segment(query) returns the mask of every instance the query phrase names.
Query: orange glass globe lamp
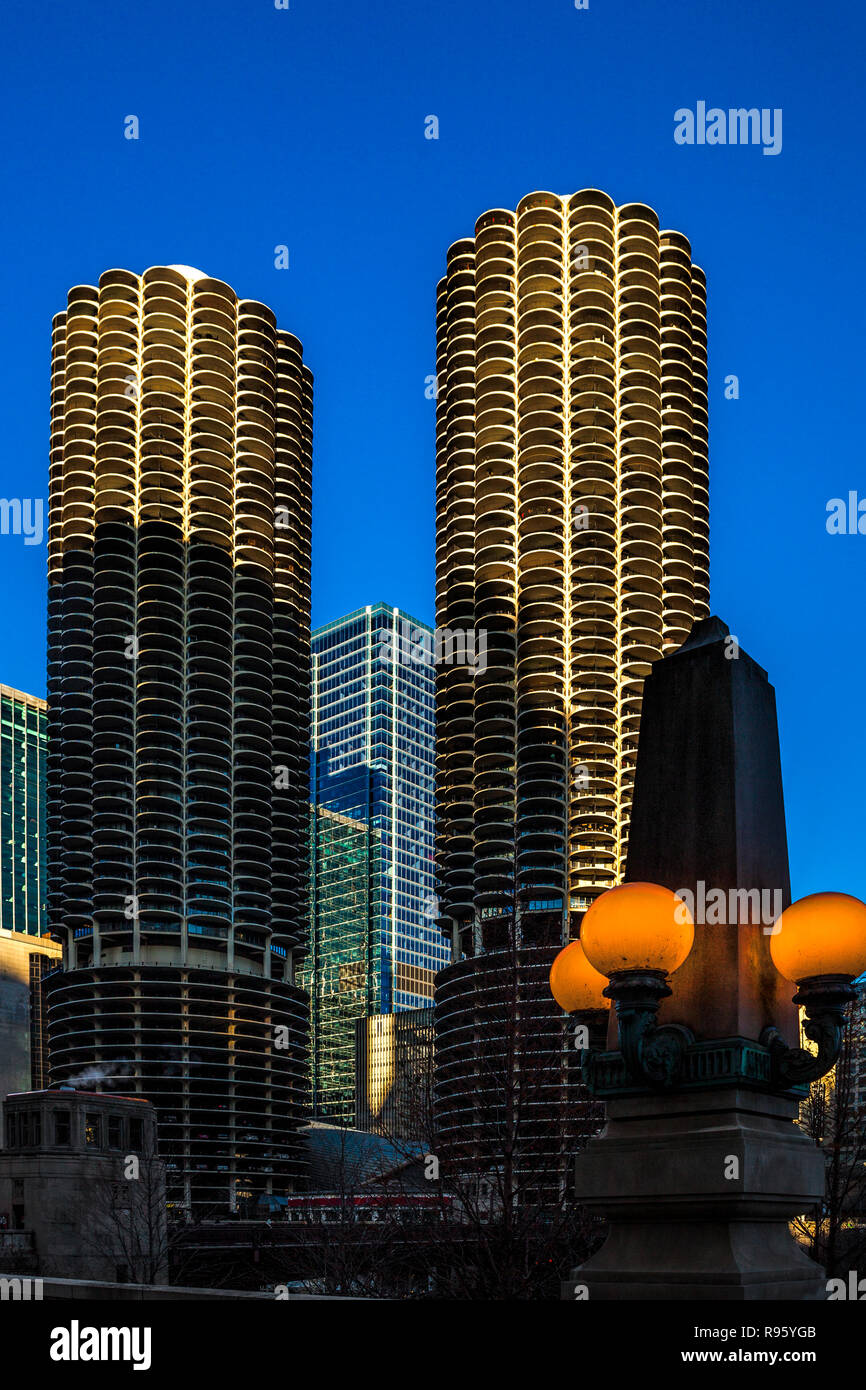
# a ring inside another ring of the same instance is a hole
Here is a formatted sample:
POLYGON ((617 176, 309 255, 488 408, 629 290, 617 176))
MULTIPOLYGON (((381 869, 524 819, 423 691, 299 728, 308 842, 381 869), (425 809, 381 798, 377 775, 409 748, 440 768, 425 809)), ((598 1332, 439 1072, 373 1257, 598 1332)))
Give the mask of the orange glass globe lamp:
POLYGON ((596 970, 611 978, 624 972, 647 971, 668 975, 678 969, 691 951, 694 940, 694 924, 688 907, 674 892, 660 885, 643 882, 629 882, 609 890, 596 899, 584 916, 581 928, 581 938, 587 959, 596 970))
POLYGON ((550 972, 550 988, 555 1001, 576 1022, 575 1047, 599 1050, 604 1047, 607 1034, 607 1023, 611 1002, 604 992, 608 982, 587 960, 580 939, 569 942, 555 957, 550 972))
POLYGON ((610 1009, 610 999, 603 994, 608 981, 587 959, 582 942, 578 939, 570 942, 557 954, 550 971, 550 989, 555 1000, 565 1012, 570 1013, 610 1009))
POLYGON ((761 1040, 770 1051, 776 1080, 789 1085, 806 1085, 829 1073, 841 1053, 847 1005, 857 997, 851 982, 866 970, 866 904, 850 895, 834 892, 812 894, 791 904, 776 921, 770 941, 770 954, 779 973, 799 986, 792 1002, 803 1007, 806 1017, 802 1030, 815 1045, 815 1051, 788 1046, 776 1028, 766 1029, 761 1040))
POLYGON ((784 977, 796 983, 829 977, 851 981, 866 971, 866 904, 852 896, 837 891, 811 894, 791 904, 777 920, 770 942, 771 956, 776 967, 784 977))
MULTIPOLYGON (((690 1030, 681 1025, 656 1026, 656 1017, 661 1001, 672 993, 667 978, 683 964, 694 944, 694 923, 686 903, 667 887, 647 882, 628 882, 605 892, 588 908, 581 925, 581 940, 588 964, 610 979, 604 994, 615 1004, 621 1058, 632 1080, 643 1088, 663 1089, 680 1083, 687 1051, 695 1039, 690 1030)), ((585 1074, 591 1090, 594 1084, 593 1059, 589 1061, 585 1074)))

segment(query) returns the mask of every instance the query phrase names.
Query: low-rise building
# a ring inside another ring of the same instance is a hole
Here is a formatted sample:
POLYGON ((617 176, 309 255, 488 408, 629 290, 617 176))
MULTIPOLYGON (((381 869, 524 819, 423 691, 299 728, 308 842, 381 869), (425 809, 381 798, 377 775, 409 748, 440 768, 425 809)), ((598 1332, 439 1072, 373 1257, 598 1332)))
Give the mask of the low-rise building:
POLYGON ((151 1104, 143 1099, 60 1088, 9 1095, 4 1102, 6 1143, 0 1154, 0 1270, 10 1273, 23 1266, 41 1276, 140 1283, 165 1283, 168 1262, 164 1167, 156 1152, 156 1119, 151 1104), (7 1267, 14 1250, 13 1270, 7 1267))

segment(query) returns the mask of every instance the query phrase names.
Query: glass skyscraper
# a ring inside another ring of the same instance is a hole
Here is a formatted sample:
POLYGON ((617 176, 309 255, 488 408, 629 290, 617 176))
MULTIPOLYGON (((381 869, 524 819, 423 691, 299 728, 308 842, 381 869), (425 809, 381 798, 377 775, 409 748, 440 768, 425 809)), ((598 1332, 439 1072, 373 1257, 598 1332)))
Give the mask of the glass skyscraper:
POLYGON ((46 702, 0 684, 0 929, 39 936, 47 931, 45 823, 47 720, 46 702))
POLYGON ((313 698, 311 893, 311 947, 301 981, 311 994, 313 1113, 352 1124, 355 1104, 355 1020, 430 1005, 434 977, 451 956, 437 925, 438 910, 433 890, 434 650, 431 627, 381 602, 356 611, 315 631, 312 638, 313 698))

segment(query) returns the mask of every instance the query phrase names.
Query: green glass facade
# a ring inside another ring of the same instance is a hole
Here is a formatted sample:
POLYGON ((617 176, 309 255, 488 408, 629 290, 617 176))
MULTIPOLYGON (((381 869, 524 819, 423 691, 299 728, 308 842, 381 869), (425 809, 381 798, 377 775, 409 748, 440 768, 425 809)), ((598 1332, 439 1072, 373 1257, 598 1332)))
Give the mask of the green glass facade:
POLYGON ((47 931, 45 825, 46 787, 47 711, 45 701, 0 685, 0 927, 6 930, 38 936, 47 931))
POLYGON ((381 893, 380 836, 365 823, 320 806, 312 806, 311 883, 313 916, 310 953, 302 973, 302 985, 311 995, 311 1077, 314 1113, 345 1124, 354 1121, 355 1021, 375 1011, 382 987, 381 893))

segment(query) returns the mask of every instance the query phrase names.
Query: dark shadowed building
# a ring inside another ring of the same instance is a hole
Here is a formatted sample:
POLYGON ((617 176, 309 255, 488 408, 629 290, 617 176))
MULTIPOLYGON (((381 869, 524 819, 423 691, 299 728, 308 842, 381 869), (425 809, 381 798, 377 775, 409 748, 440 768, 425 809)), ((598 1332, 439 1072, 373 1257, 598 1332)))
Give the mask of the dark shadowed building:
POLYGON ((48 781, 49 921, 66 942, 66 972, 50 981, 49 1012, 52 1081, 72 1081, 83 1074, 150 1098, 157 1110, 172 1202, 188 1210, 227 1211, 263 1192, 293 1190, 306 1171, 298 1129, 306 1102, 308 1000, 294 978, 306 941, 308 862, 309 645, 312 382, 297 339, 278 328, 272 311, 189 266, 107 271, 96 286, 76 285, 54 322, 49 527, 48 640, 49 730, 48 781))

